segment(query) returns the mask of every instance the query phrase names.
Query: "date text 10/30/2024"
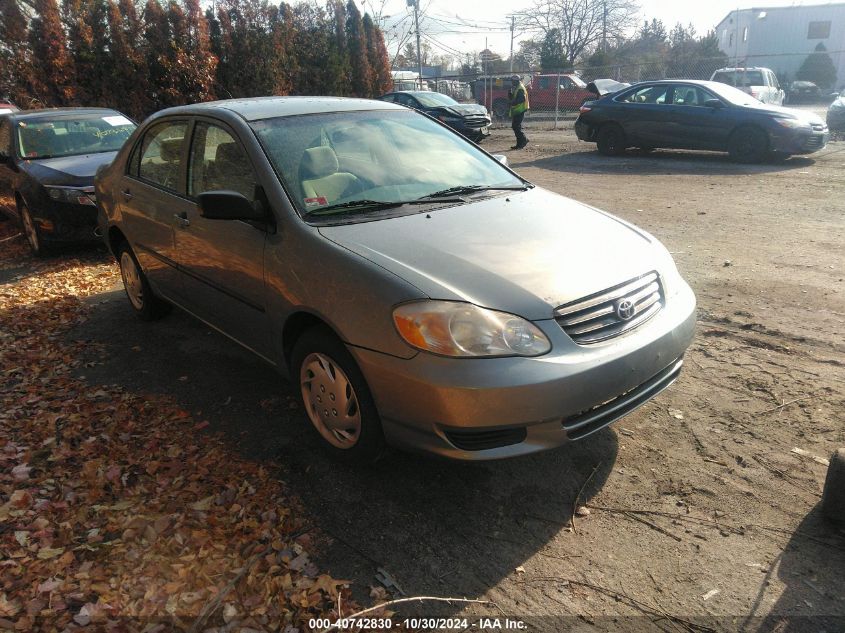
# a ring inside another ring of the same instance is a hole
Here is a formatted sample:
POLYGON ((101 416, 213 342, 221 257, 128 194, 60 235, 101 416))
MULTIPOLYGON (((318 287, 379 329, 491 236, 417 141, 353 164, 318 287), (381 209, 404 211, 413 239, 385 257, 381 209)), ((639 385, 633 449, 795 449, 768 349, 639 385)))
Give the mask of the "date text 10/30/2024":
POLYGON ((528 630, 526 623, 517 619, 493 617, 483 617, 475 619, 461 618, 405 618, 395 623, 391 618, 344 618, 333 620, 326 618, 320 618, 310 619, 308 624, 311 631, 335 630, 340 631, 366 631, 399 629, 421 630, 465 631, 469 630, 482 631, 497 631, 501 630, 524 631, 528 630))

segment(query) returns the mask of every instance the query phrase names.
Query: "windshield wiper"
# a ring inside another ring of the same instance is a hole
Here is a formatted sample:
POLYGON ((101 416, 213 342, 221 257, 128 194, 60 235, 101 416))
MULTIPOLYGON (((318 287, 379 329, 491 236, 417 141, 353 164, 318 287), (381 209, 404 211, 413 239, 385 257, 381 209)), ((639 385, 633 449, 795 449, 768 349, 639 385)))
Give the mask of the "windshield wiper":
POLYGON ((533 186, 526 183, 518 186, 497 186, 475 185, 461 185, 445 189, 429 194, 417 200, 422 201, 434 198, 439 198, 454 195, 460 195, 483 191, 494 190, 514 190, 525 191, 533 186))
MULTIPOLYGON (((304 216, 311 217, 316 216, 342 214, 357 210, 382 210, 399 207, 406 205, 426 204, 434 201, 422 198, 411 200, 385 201, 372 200, 370 199, 354 200, 330 205, 307 211, 304 216)), ((460 198, 454 198, 453 200, 445 199, 438 199, 437 202, 465 202, 460 198)))

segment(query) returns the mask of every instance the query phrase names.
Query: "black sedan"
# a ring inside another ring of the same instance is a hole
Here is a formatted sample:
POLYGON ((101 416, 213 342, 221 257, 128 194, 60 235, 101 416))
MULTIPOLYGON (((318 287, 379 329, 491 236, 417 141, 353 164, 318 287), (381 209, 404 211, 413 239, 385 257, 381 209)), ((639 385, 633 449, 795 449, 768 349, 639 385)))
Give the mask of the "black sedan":
POLYGON ((794 81, 787 87, 786 94, 786 99, 789 104, 806 103, 813 103, 822 100, 822 94, 819 86, 812 82, 808 81, 794 81))
POLYGON ((657 148, 669 148, 726 151, 738 162, 759 162, 769 157, 812 153, 825 147, 829 139, 828 127, 822 119, 810 112, 766 104, 737 89, 718 82, 685 80, 665 80, 637 84, 628 89, 584 104, 574 127, 580 140, 597 143, 598 151, 606 155, 619 155, 632 146, 647 151, 657 148))
POLYGON ((78 243, 99 243, 102 239, 96 235, 97 213, 94 192, 94 176, 99 167, 112 161, 116 153, 135 129, 135 123, 119 112, 108 109, 67 108, 11 112, 0 117, 0 210, 21 225, 33 253, 40 256, 52 245, 78 243))
POLYGON ((474 142, 479 143, 490 134, 491 119, 487 110, 482 104, 461 104, 450 97, 441 93, 425 91, 400 91, 385 94, 378 99, 412 108, 432 116, 474 142))

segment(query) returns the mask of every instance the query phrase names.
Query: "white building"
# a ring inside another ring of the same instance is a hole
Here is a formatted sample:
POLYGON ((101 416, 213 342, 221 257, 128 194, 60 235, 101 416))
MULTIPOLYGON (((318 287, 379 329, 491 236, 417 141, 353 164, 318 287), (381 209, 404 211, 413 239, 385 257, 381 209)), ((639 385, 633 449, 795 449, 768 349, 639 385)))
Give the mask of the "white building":
POLYGON ((845 2, 832 3, 783 7, 757 7, 732 11, 715 27, 720 48, 730 59, 730 64, 740 66, 760 66, 770 68, 783 80, 791 81, 795 79, 795 73, 809 54, 813 52, 819 43, 823 43, 837 68, 838 76, 836 88, 845 83, 845 2))

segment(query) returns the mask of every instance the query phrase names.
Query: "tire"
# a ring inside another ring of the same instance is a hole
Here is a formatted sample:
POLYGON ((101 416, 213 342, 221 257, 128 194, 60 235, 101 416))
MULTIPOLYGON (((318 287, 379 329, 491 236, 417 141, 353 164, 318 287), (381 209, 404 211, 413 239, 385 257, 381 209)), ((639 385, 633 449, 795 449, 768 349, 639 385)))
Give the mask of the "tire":
POLYGON ((385 443, 380 420, 367 383, 351 354, 337 336, 328 327, 318 326, 307 330, 296 340, 291 357, 291 378, 299 381, 302 403, 313 428, 321 440, 321 445, 337 459, 359 463, 373 463, 384 453, 385 443))
POLYGON ((825 516, 833 522, 845 526, 845 449, 838 449, 831 458, 825 483, 822 500, 822 509, 825 516))
POLYGON ((608 156, 617 156, 623 154, 626 148, 626 140, 624 131, 618 124, 612 123, 604 125, 600 128, 596 139, 598 151, 602 154, 608 156))
POLYGON ((38 230, 26 205, 22 202, 19 208, 21 229, 22 229, 31 250, 35 257, 42 257, 46 256, 48 250, 45 246, 38 230))
POLYGON ((130 305, 137 316, 144 321, 152 321, 160 319, 170 312, 172 306, 154 293, 135 256, 127 242, 123 242, 118 246, 117 258, 120 269, 126 295, 130 305))
POLYGON ((741 127, 734 132, 730 139, 728 149, 730 155, 733 160, 740 163, 758 163, 763 161, 768 154, 768 136, 761 130, 754 127, 741 127))
POLYGON ((509 105, 507 101, 503 99, 496 99, 492 105, 492 109, 495 116, 501 119, 507 118, 508 113, 509 105))

